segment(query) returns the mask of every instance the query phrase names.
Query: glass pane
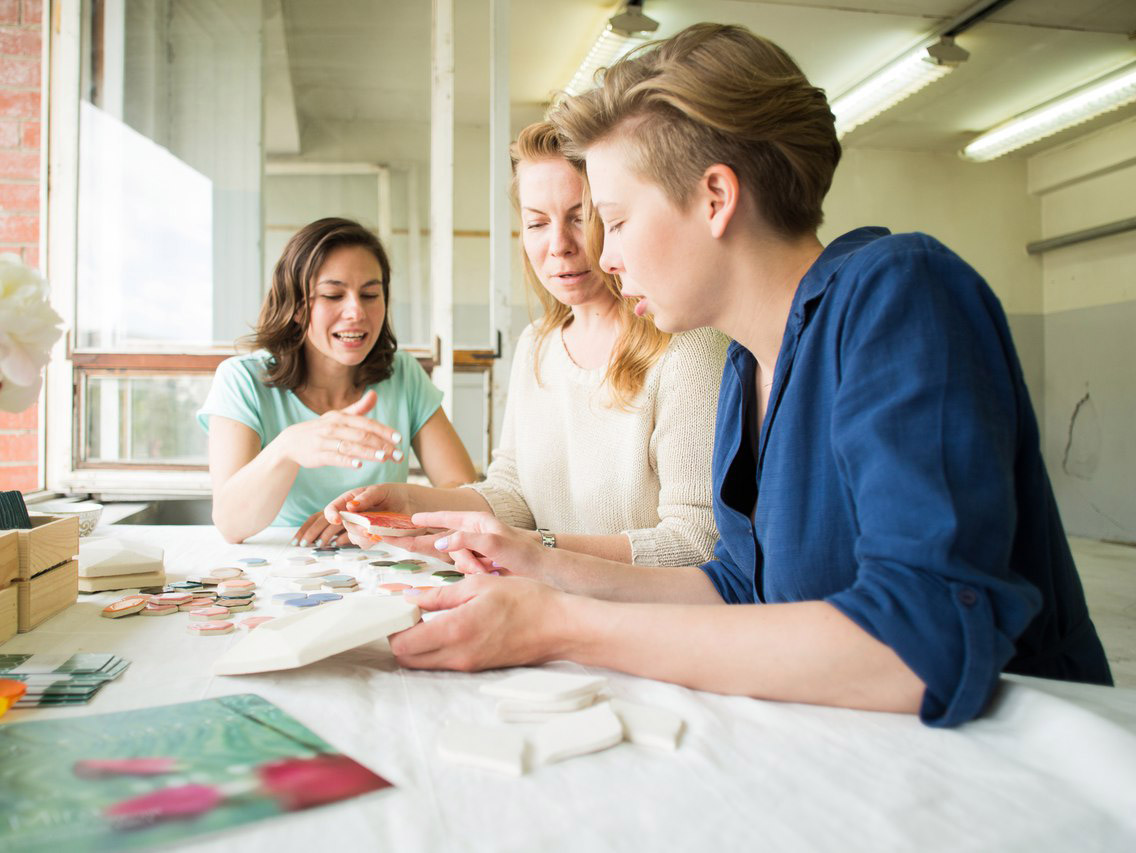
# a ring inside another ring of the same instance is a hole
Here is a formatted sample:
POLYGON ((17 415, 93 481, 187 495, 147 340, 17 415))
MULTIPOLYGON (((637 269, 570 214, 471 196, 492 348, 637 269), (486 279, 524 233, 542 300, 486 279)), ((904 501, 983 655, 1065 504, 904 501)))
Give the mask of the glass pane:
POLYGON ((207 435, 196 422, 195 413, 203 403, 212 382, 212 374, 182 374, 174 376, 85 376, 83 394, 86 403, 82 437, 82 460, 89 464, 154 464, 207 465, 207 435))
POLYGON ((262 28, 261 0, 229 0, 219 3, 196 0, 133 0, 129 3, 90 1, 84 5, 84 50, 79 169, 77 347, 88 349, 183 349, 188 346, 229 345, 254 322, 259 304, 261 217, 260 185, 263 150, 261 123, 262 28))

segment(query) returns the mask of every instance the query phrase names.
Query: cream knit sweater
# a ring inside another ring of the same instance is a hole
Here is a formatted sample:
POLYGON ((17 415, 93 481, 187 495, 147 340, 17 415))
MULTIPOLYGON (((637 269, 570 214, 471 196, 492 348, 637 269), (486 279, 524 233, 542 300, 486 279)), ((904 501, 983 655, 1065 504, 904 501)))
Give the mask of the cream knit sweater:
POLYGON ((630 541, 633 563, 648 565, 697 565, 709 559, 718 536, 712 512, 711 459, 718 393, 728 340, 714 330, 702 329, 676 335, 660 359, 651 367, 631 412, 609 405, 603 369, 583 370, 571 360, 558 333, 548 334, 541 347, 540 385, 534 375, 534 329, 530 324, 519 338, 513 361, 501 439, 484 481, 468 486, 482 494, 500 520, 523 529, 546 528, 555 533, 602 534, 626 533, 630 541))

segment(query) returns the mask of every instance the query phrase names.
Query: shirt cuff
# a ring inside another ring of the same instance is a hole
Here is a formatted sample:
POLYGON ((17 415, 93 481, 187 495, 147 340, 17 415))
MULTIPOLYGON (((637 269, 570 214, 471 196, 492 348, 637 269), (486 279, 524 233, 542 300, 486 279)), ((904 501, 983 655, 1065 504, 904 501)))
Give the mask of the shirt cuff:
POLYGON ((697 566, 712 556, 714 541, 705 542, 703 548, 673 530, 662 525, 654 528, 635 529, 623 531, 630 541, 633 564, 651 566, 697 566))
POLYGON ((496 487, 487 481, 463 485, 462 488, 472 489, 485 499, 494 515, 502 522, 510 526, 530 530, 535 529, 535 523, 531 511, 525 502, 510 491, 496 487))

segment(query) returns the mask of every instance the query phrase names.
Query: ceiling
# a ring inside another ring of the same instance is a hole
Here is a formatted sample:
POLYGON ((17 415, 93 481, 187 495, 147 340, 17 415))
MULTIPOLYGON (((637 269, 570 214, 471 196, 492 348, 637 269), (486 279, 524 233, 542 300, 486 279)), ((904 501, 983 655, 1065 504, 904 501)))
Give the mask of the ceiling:
MULTIPOLYGON (((957 151, 971 136, 1060 93, 1136 59, 1136 2, 1132 0, 1014 0, 958 36, 957 42, 972 54, 956 71, 843 138, 845 146, 932 151, 957 151)), ((273 0, 279 15, 277 30, 266 26, 267 92, 275 93, 267 128, 283 127, 302 140, 305 127, 322 122, 427 123, 430 116, 431 0, 273 0)), ((834 97, 976 4, 962 0, 645 0, 644 11, 660 22, 659 37, 666 37, 699 20, 741 24, 775 41, 791 53, 812 81, 834 97)), ((617 3, 601 0, 512 0, 510 7, 510 91, 515 123, 538 116, 550 94, 565 84, 617 3)), ((455 118, 458 123, 485 125, 489 106, 489 0, 455 0, 455 118)), ((1022 157, 1093 128, 1091 123, 1020 151, 1022 157)), ((1094 122, 1099 126, 1136 113, 1136 104, 1094 122)))

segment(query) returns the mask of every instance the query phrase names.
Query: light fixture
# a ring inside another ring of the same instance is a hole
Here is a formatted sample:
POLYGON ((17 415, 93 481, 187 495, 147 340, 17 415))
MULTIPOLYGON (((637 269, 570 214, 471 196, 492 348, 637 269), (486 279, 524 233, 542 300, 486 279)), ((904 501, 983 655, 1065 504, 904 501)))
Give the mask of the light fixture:
POLYGON ((611 65, 635 47, 647 41, 649 37, 659 26, 658 22, 645 15, 642 10, 643 0, 629 0, 620 12, 610 18, 564 90, 570 95, 576 95, 593 87, 597 70, 611 65))
POLYGON ((1131 63, 1105 76, 1032 109, 980 135, 963 148, 960 155, 966 159, 979 162, 991 160, 1127 104, 1136 101, 1136 63, 1131 63))
POLYGON ((831 102, 830 107, 835 118, 837 136, 841 137, 948 73, 968 58, 968 52, 956 45, 952 36, 941 36, 935 42, 915 48, 873 74, 831 102))

